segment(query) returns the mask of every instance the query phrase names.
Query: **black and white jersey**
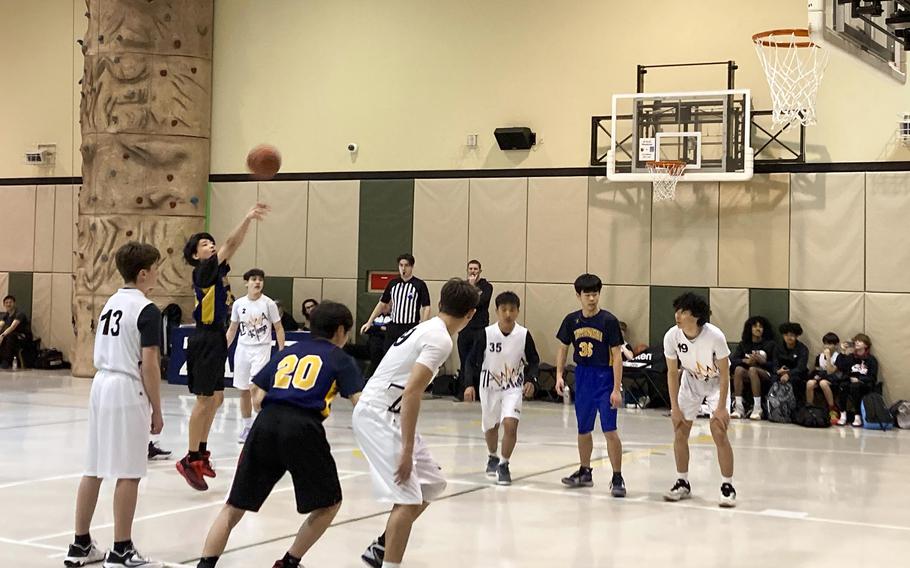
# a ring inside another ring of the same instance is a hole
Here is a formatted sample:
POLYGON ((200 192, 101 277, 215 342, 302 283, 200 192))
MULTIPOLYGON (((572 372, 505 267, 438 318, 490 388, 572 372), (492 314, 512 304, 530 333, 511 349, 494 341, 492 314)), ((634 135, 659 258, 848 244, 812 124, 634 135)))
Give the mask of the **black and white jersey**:
POLYGON ((141 380, 140 368, 143 347, 161 346, 161 312, 140 290, 132 288, 122 288, 109 298, 102 310, 97 325, 94 347, 94 367, 100 371, 105 371, 127 375, 136 380, 141 380))
POLYGON ((398 277, 388 283, 381 297, 381 302, 391 305, 391 319, 393 324, 414 324, 420 322, 420 309, 430 305, 430 296, 426 283, 415 276, 406 281, 398 277))
POLYGON ((473 347, 469 361, 465 362, 469 374, 479 368, 482 388, 492 390, 505 390, 522 387, 527 379, 535 383, 538 376, 540 359, 530 331, 517 323, 509 334, 503 333, 497 322, 485 328, 473 347))

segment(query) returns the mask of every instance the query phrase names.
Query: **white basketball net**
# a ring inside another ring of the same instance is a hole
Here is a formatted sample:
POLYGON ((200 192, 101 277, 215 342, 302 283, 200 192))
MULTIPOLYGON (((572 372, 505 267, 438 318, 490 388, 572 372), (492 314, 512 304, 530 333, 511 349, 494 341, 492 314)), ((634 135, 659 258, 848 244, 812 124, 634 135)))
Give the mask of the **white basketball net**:
POLYGON ((804 125, 814 125, 816 121, 816 100, 818 91, 828 60, 828 54, 826 50, 810 40, 808 30, 776 30, 757 34, 752 38, 756 51, 764 69, 769 85, 773 103, 773 120, 776 126, 798 122, 804 125))
POLYGON ((682 161, 655 161, 653 162, 648 162, 648 168, 651 175, 653 187, 653 201, 659 201, 673 199, 675 196, 675 188, 686 167, 686 163, 682 161))

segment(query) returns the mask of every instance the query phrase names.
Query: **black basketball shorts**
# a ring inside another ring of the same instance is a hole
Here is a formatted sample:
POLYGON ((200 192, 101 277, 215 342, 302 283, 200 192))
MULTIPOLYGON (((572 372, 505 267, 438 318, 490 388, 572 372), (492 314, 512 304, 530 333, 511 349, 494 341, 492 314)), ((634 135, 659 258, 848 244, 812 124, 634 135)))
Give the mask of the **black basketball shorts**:
POLYGON ((188 387, 192 394, 204 396, 212 396, 215 391, 224 391, 225 369, 228 353, 228 348, 225 331, 216 329, 197 328, 194 334, 189 338, 186 351, 188 375, 188 387))

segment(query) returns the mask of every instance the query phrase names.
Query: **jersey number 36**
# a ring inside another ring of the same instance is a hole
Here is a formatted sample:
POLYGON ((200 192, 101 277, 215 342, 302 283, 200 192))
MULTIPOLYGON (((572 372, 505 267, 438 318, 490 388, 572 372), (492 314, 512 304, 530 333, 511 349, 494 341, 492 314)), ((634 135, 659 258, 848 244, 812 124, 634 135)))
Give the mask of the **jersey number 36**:
POLYGON ((294 388, 305 391, 311 389, 315 384, 323 363, 321 358, 316 355, 307 355, 301 358, 296 355, 288 355, 279 362, 274 379, 274 388, 287 389, 292 384, 294 388))

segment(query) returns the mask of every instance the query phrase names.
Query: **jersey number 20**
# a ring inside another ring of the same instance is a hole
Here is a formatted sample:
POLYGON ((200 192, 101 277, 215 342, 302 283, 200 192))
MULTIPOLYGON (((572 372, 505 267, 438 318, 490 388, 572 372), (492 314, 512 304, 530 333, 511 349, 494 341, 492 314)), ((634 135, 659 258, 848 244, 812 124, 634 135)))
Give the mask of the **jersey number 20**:
POLYGON ((295 355, 288 355, 279 362, 274 381, 274 388, 287 389, 292 383, 294 388, 305 391, 311 389, 315 384, 322 366, 322 359, 316 355, 307 355, 301 358, 295 355))

